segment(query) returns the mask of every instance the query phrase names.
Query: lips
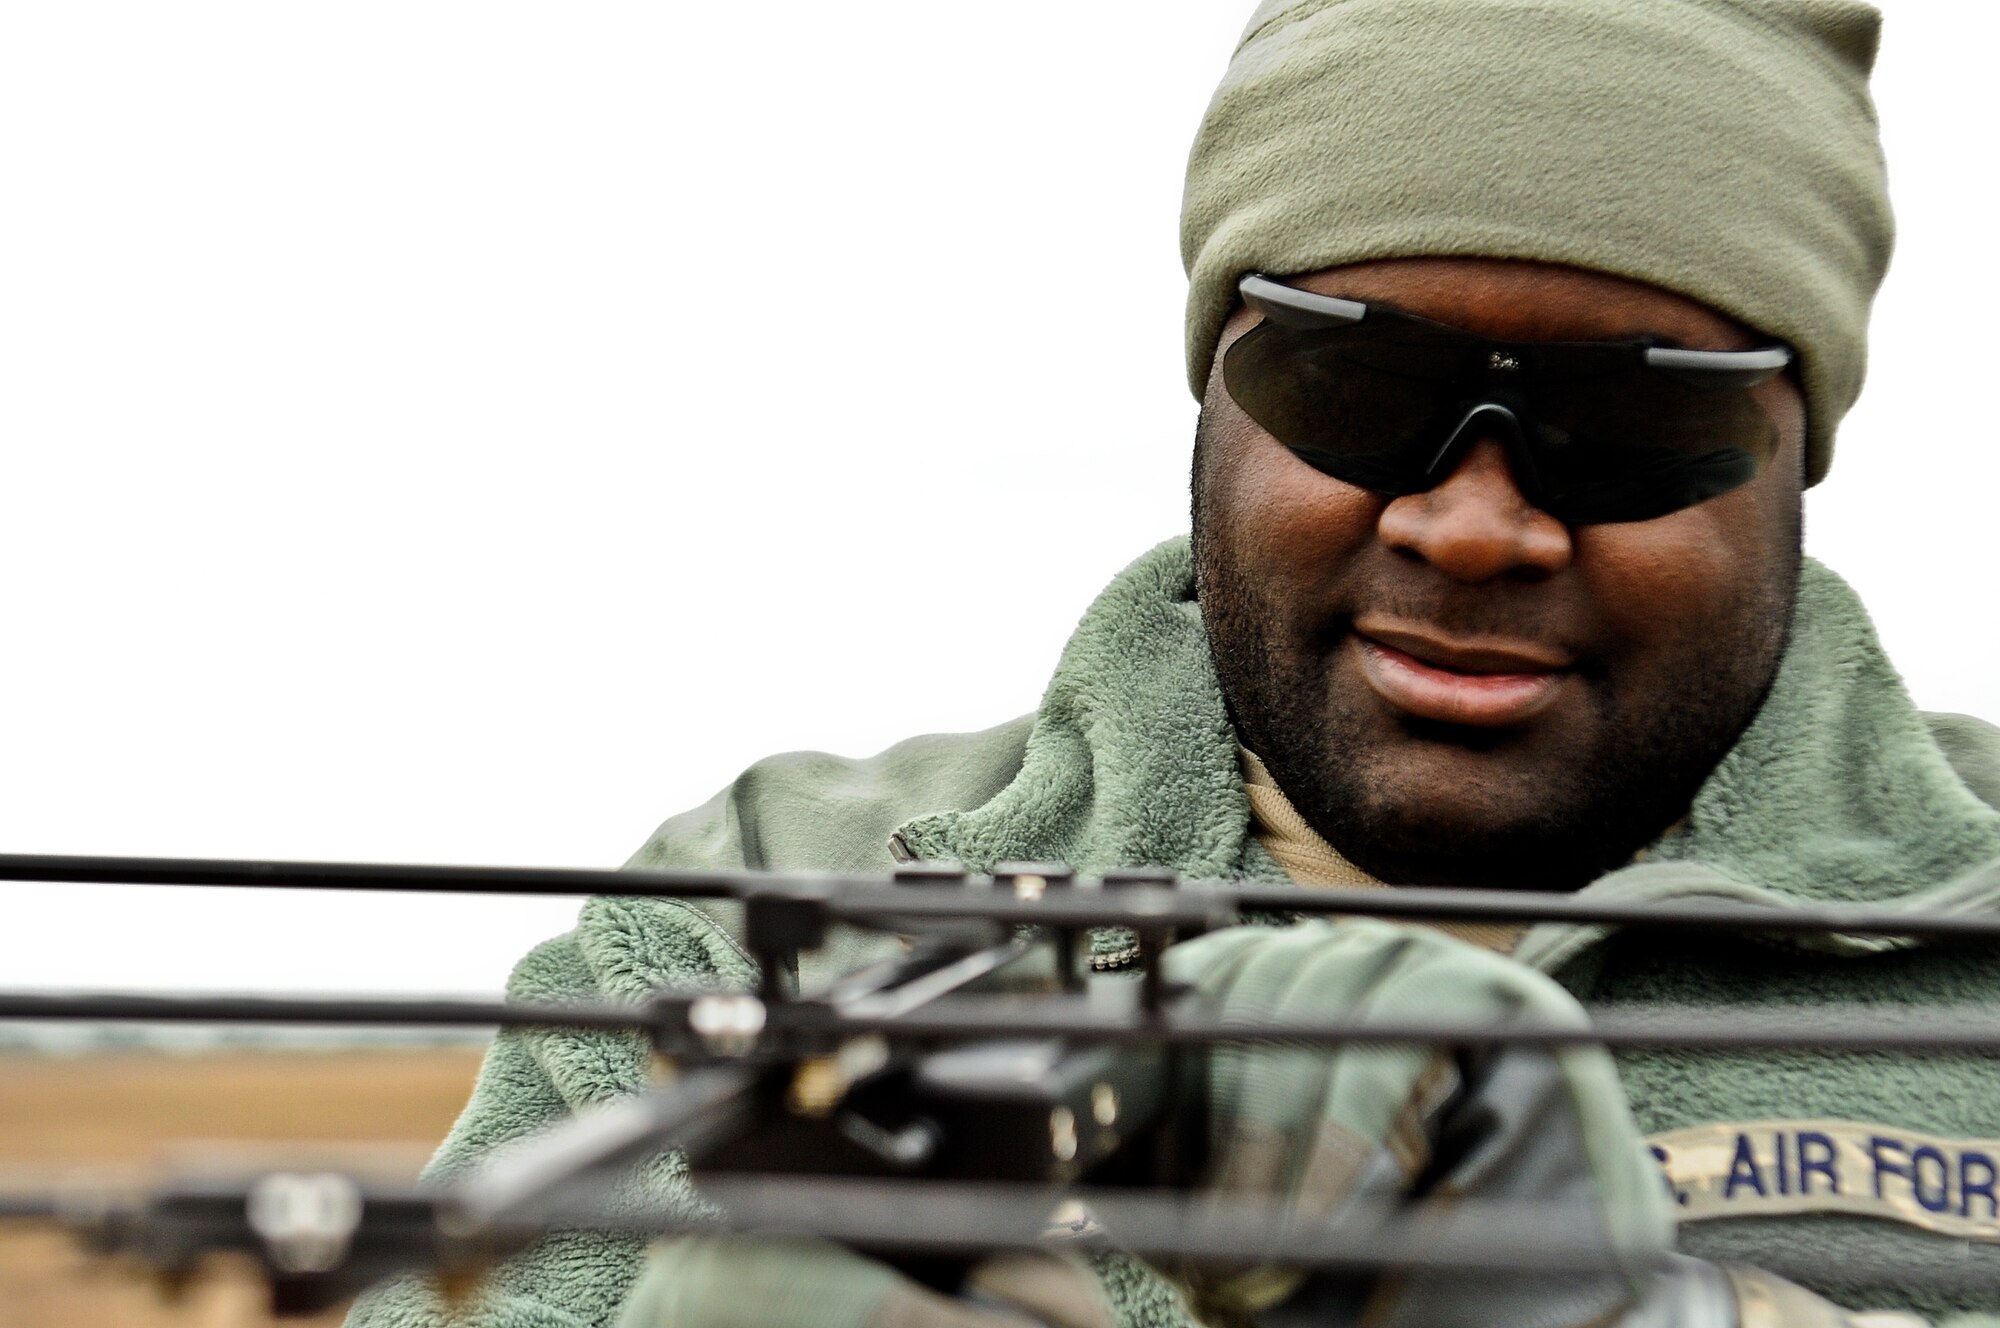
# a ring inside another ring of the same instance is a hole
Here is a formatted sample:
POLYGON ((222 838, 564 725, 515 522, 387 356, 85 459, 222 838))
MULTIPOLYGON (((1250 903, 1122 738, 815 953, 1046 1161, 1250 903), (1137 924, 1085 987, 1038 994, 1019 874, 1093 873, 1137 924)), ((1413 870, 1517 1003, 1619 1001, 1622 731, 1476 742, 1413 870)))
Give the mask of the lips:
POLYGON ((1558 698, 1572 662, 1564 653, 1532 642, 1449 639, 1396 624, 1362 622, 1355 625, 1363 676, 1379 697, 1395 709, 1416 718, 1475 727, 1502 727, 1525 723, 1545 711, 1558 698))

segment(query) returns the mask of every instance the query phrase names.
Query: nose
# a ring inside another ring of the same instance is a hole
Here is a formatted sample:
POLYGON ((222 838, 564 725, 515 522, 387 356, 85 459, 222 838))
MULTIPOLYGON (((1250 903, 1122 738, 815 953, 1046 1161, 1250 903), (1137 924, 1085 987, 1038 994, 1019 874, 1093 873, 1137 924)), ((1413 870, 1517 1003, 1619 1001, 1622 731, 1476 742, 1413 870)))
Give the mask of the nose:
POLYGON ((1397 552, 1423 560, 1455 580, 1472 585, 1502 577, 1539 580, 1566 568, 1574 553, 1569 527, 1531 505, 1516 483, 1504 447, 1494 438, 1482 438, 1467 450, 1444 480, 1430 490, 1392 499, 1378 517, 1378 538, 1397 552))

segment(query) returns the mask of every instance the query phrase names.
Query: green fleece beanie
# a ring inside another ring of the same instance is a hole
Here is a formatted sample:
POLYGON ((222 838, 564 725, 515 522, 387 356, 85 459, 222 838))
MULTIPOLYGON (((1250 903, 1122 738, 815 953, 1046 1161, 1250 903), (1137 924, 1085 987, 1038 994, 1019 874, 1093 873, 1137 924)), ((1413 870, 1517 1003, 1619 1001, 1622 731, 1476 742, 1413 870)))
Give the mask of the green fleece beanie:
POLYGON ((1799 352, 1808 410, 1808 478, 1825 476, 1837 426, 1863 382, 1867 312, 1887 264, 1893 228, 1868 81, 1881 15, 1858 0, 1266 0, 1253 17, 1205 117, 1191 155, 1182 220, 1182 254, 1191 279, 1186 329, 1189 384, 1200 398, 1242 273, 1298 274, 1374 258, 1451 255, 1533 259, 1616 274, 1684 294, 1790 344, 1799 352))

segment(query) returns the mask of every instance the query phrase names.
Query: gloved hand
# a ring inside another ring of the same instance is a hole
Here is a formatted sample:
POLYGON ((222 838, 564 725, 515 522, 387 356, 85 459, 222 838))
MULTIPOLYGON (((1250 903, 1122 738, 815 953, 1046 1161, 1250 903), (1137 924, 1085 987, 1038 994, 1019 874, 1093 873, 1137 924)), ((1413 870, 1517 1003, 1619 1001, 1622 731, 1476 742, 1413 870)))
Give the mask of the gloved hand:
MULTIPOLYGON (((1460 1328, 1521 1324, 1547 1328, 1616 1323, 1632 1328, 1798 1328, 1849 1323, 1846 1312, 1780 1279, 1668 1255, 1674 1222, 1665 1186, 1640 1137, 1609 1054, 1595 1045, 1556 1050, 1351 1045, 1338 1048, 1243 1044, 1219 1049, 1209 1058, 1210 1160, 1202 1192, 1217 1204, 1255 1201, 1264 1211, 1316 1223, 1393 1214, 1418 1221, 1424 1242, 1441 1251, 1516 1234, 1549 1238, 1608 1264, 1605 1273, 1456 1273, 1407 1270, 1371 1277, 1306 1273, 1276 1266, 1188 1271, 1204 1319, 1282 1325, 1460 1328), (1494 1208, 1511 1204, 1563 1218, 1556 1227, 1505 1226, 1494 1208)), ((1587 1016, 1566 991, 1535 970, 1436 932, 1369 921, 1223 930, 1168 951, 1167 976, 1198 985, 1230 1023, 1340 1017, 1381 1020, 1445 1020, 1583 1027, 1587 1016)))
MULTIPOLYGON (((1272 1266, 1184 1270, 1204 1321, 1272 1328, 1339 1328, 1364 1321, 1372 1328, 1583 1328, 1848 1328, 1862 1321, 1780 1278, 1668 1256, 1673 1224, 1664 1184, 1636 1129, 1608 1053, 1589 1046, 1551 1052, 1350 1045, 1336 1048, 1246 1044, 1216 1049, 1209 1059, 1211 1166, 1201 1192, 1217 1203, 1252 1201, 1260 1214, 1329 1222, 1366 1205, 1384 1205, 1422 1218, 1424 1239, 1437 1249, 1493 1235, 1489 1204, 1516 1201, 1569 1217, 1559 1229, 1534 1231, 1606 1259, 1613 1271, 1581 1276, 1502 1271, 1474 1276, 1416 1271, 1352 1280, 1272 1266)), ((1083 1263, 1051 1254, 998 1256, 976 1267, 960 1297, 943 1296, 870 1259, 826 1242, 774 1237, 688 1236, 659 1243, 617 1322, 624 1328, 1111 1328, 1115 1317, 1098 1279, 1083 1263)), ((1197 984, 1232 1022, 1327 1017, 1496 1021, 1582 1026, 1586 1016, 1566 992, 1536 971, 1432 931, 1356 921, 1228 929, 1169 950, 1168 976, 1197 984)))
POLYGON ((921 1286, 886 1265, 830 1243, 805 1239, 749 1236, 690 1236, 659 1242, 621 1313, 617 1328, 1040 1328, 1112 1328, 1113 1318, 1099 1282, 1085 1264, 1052 1254, 1000 1255, 974 1266, 959 1297, 945 1296, 921 1286))

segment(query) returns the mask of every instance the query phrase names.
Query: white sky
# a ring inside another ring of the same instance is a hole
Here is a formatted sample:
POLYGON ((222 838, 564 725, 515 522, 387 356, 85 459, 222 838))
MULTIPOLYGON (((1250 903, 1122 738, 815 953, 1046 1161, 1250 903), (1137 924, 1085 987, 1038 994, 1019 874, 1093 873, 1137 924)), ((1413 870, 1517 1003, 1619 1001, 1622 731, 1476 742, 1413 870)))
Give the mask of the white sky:
MULTIPOLYGON (((1072 622, 1113 571, 1183 525, 1192 406, 1182 382, 1176 212, 1186 145, 1250 4, 1171 0, 704 4, 84 3, 0 10, 0 437, 6 440, 0 617, 8 635, 0 709, 0 850, 617 865, 663 816, 702 800, 762 753, 807 746, 860 755, 916 731, 983 727, 1031 708, 1072 622)), ((1809 498, 1809 548, 1858 584, 1921 704, 2000 717, 1992 570, 2000 455, 1989 410, 1995 279, 1989 161, 2000 9, 1893 0, 1877 82, 1902 237, 1877 318, 1870 390, 1844 430, 1832 479, 1809 498)), ((576 902, 407 899, 0 885, 0 987, 492 991, 526 946, 569 925, 576 902)))

